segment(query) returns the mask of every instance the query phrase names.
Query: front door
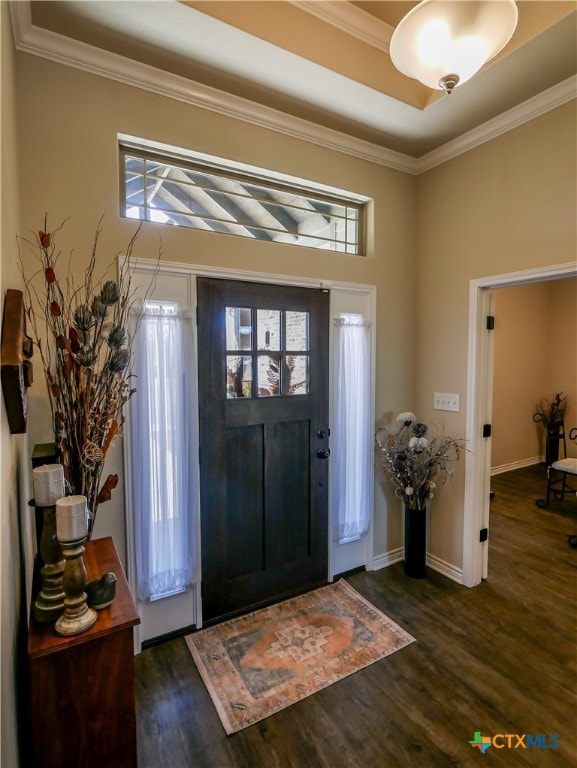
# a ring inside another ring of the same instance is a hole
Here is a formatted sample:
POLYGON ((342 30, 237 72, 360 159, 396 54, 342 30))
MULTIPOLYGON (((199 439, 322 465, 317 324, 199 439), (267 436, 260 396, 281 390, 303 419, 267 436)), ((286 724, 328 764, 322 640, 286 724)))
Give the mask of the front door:
POLYGON ((294 593, 326 581, 328 572, 328 374, 329 292, 323 290, 206 278, 197 278, 199 395, 202 582, 203 621, 221 618, 294 593))

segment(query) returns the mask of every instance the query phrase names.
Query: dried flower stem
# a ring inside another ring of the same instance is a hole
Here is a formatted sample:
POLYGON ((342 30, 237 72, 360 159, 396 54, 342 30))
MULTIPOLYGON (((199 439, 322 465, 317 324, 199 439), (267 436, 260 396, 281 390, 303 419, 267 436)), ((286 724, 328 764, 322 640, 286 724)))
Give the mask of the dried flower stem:
POLYGON ((39 351, 45 378, 51 410, 55 441, 64 469, 69 492, 86 496, 91 519, 88 527, 91 534, 99 502, 107 500, 118 481, 118 476, 109 475, 101 488, 101 475, 107 453, 124 422, 123 407, 136 391, 130 384, 132 336, 130 332, 129 316, 137 298, 132 286, 133 268, 133 250, 141 229, 140 224, 127 245, 124 262, 120 265, 118 281, 95 281, 96 256, 102 221, 97 226, 83 283, 75 287, 71 274, 69 261, 66 269, 60 270, 60 252, 56 249, 54 236, 64 227, 66 220, 50 235, 45 218, 44 231, 40 231, 34 241, 18 238, 20 268, 23 275, 26 313, 33 340, 39 351), (25 273, 21 250, 23 246, 32 254, 39 268, 28 278, 25 273), (47 333, 47 341, 42 340, 41 324, 47 333))

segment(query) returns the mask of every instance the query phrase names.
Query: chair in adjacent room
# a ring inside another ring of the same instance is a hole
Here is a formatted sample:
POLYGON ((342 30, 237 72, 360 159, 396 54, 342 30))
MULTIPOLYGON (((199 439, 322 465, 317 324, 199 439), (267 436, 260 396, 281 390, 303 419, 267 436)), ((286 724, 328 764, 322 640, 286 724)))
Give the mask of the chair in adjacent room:
MULTIPOLYGON (((562 428, 558 435, 559 445, 563 450, 563 458, 558 458, 548 463, 547 470, 547 486, 545 499, 539 499, 535 502, 539 508, 547 508, 552 494, 555 500, 560 501, 568 494, 577 493, 577 489, 574 485, 570 485, 574 478, 577 478, 577 458, 571 458, 567 457, 566 441, 564 428, 562 428)), ((568 439, 577 443, 577 427, 573 427, 569 432, 568 439)))

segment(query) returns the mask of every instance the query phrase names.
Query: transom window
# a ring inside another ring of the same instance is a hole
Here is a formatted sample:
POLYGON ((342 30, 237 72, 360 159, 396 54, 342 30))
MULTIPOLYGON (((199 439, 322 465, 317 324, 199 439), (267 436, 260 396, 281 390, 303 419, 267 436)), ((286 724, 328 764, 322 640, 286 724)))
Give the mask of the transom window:
POLYGON ((280 179, 278 174, 252 176, 235 168, 161 155, 120 145, 121 173, 121 213, 125 217, 265 240, 358 255, 362 254, 365 198, 342 192, 343 196, 315 191, 313 181, 310 189, 280 179))
POLYGON ((273 309, 240 307, 226 307, 226 396, 231 399, 288 395, 306 395, 309 391, 309 312, 273 309))

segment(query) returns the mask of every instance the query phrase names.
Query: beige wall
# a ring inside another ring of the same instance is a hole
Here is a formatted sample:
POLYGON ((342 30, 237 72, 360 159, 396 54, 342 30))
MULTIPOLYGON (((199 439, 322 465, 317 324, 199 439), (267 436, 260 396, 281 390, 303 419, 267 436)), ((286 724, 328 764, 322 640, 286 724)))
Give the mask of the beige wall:
MULTIPOLYGON (((469 283, 472 279, 575 261, 576 248, 575 214, 576 206, 576 144, 575 105, 574 101, 434 169, 418 178, 418 259, 416 309, 415 405, 421 418, 444 422, 448 432, 457 435, 465 435, 467 376, 469 283), (461 396, 461 412, 443 414, 432 409, 434 391, 457 393, 461 396)), ((457 566, 462 566, 463 507, 464 501, 464 462, 460 462, 453 489, 446 489, 436 498, 431 517, 430 549, 437 556, 457 566)))
MULTIPOLYGON (((22 564, 19 524, 22 515, 31 511, 20 505, 19 487, 25 443, 23 436, 10 436, 4 404, 0 405, 0 587, 1 591, 0 624, 1 650, 0 685, 1 695, 0 764, 8 768, 16 768, 18 761, 17 728, 17 708, 21 693, 22 680, 19 676, 27 646, 22 641, 26 621, 25 590, 22 580, 22 564)), ((14 104, 15 84, 14 59, 7 3, 0 3, 0 45, 1 49, 0 84, 1 95, 0 156, 0 242, 1 254, 0 277, 0 315, 3 311, 6 288, 19 288, 20 282, 16 264, 14 243, 18 225, 17 131, 14 104)))
POLYGON ((544 428, 532 421, 535 405, 544 397, 551 398, 555 392, 564 391, 571 405, 568 415, 567 426, 577 422, 577 367, 577 279, 572 278, 505 288, 496 290, 496 315, 493 404, 492 468, 505 469, 513 464, 533 463, 544 457, 544 428))
MULTIPOLYGON (((415 205, 416 181, 413 177, 212 113, 27 55, 18 54, 20 134, 21 232, 38 229, 47 210, 52 225, 71 217, 58 241, 65 254, 73 246, 78 267, 85 261, 98 218, 105 213, 99 260, 107 265, 133 232, 136 224, 119 218, 117 132, 149 138, 284 172, 368 195, 374 199, 370 256, 361 258, 171 227, 145 225, 135 252, 140 257, 156 258, 160 233, 165 260, 282 274, 377 285, 379 325, 377 331, 377 414, 396 413, 411 406, 413 371, 413 294, 415 282, 415 205)), ((395 515, 386 517, 387 499, 393 500, 389 490, 378 494, 375 527, 375 552, 380 553, 400 546, 400 517, 395 499, 395 515)), ((119 551, 124 554, 123 491, 121 483, 110 502, 100 506, 94 535, 113 534, 119 551)), ((43 383, 38 375, 32 391, 30 445, 51 439, 43 383)), ((122 475, 120 445, 116 446, 116 470, 122 475)))
MULTIPOLYGON (((377 285, 378 298, 376 415, 385 424, 400 410, 414 409, 422 419, 441 422, 432 402, 434 390, 461 394, 461 411, 442 418, 448 432, 464 436, 469 282, 473 278, 570 261, 575 258, 575 103, 571 103, 416 178, 231 119, 24 54, 16 54, 16 84, 5 6, 2 2, 2 293, 17 280, 13 250, 14 234, 38 229, 47 211, 52 226, 71 217, 59 242, 66 253, 73 248, 75 269, 82 271, 98 218, 105 214, 98 266, 108 264, 131 236, 135 225, 118 217, 117 131, 210 153, 360 192, 375 198, 370 257, 362 259, 166 227, 145 225, 136 250, 138 256, 156 258, 160 232, 166 260, 377 285)), ((8 436, 2 411, 1 571, 2 595, 2 766, 14 766, 16 747, 14 660, 16 652, 21 574, 18 539, 18 497, 19 455, 23 452, 22 474, 26 479, 29 451, 24 440, 8 436)), ((430 551, 454 566, 462 565, 463 495, 464 462, 460 463, 452 489, 442 489, 431 511, 430 551)), ((376 498, 375 555, 401 546, 399 505, 379 479, 376 498)), ((111 534, 124 555, 123 490, 121 483, 112 502, 100 507, 95 536, 111 534)), ((30 446, 52 438, 39 368, 31 394, 30 446)), ((109 469, 121 471, 121 446, 119 442, 109 469)))
MULTIPOLYGON (((549 335, 552 351, 546 367, 547 371, 544 392, 550 396, 559 391, 565 392, 568 398, 569 406, 566 421, 566 428, 577 427, 577 279, 549 283, 548 303, 549 335)), ((569 455, 577 457, 577 444, 570 442, 567 446, 569 455)), ((545 450, 543 441, 542 454, 544 455, 545 450)), ((542 431, 539 439, 544 440, 542 431)))
MULTIPOLYGON (((198 232, 145 225, 136 254, 154 259, 157 251, 156 229, 162 234, 164 257, 169 260, 374 284, 378 291, 376 420, 387 423, 398 411, 412 407, 422 419, 441 421, 431 405, 434 390, 461 394, 461 413, 441 413, 444 426, 452 433, 464 435, 468 331, 468 291, 471 278, 570 261, 575 254, 575 107, 573 102, 415 178, 269 131, 19 53, 19 111, 21 144, 22 231, 36 228, 47 210, 53 223, 71 217, 61 241, 64 250, 73 247, 80 263, 85 258, 98 217, 105 213, 105 229, 101 243, 101 260, 107 263, 133 232, 133 224, 118 218, 117 132, 122 132, 219 155, 361 192, 375 198, 370 257, 361 259, 198 232)), ((439 494, 431 522, 431 550, 456 567, 462 564, 463 462, 460 462, 452 491, 439 494)), ((376 499, 375 554, 387 552, 401 544, 399 511, 386 515, 391 493, 379 477, 376 499)), ((95 534, 113 533, 123 553, 122 485, 111 503, 101 506, 95 534)), ((31 444, 47 438, 51 432, 40 382, 32 394, 31 444)), ((114 470, 119 469, 121 450, 117 446, 114 470)))

